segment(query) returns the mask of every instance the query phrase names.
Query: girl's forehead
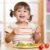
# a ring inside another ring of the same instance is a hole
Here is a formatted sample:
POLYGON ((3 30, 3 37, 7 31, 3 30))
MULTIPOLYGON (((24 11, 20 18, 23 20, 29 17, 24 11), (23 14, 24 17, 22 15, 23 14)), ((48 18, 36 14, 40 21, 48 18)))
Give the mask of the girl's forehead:
POLYGON ((18 7, 17 11, 18 10, 22 10, 20 9, 24 10, 27 10, 27 8, 23 7, 18 7))

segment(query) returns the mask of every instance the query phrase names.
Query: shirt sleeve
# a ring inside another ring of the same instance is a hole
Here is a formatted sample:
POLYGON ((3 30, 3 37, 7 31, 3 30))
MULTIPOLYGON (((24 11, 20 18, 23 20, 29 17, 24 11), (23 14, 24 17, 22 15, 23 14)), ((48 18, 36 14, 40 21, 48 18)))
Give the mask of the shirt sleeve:
POLYGON ((35 33, 40 33, 40 26, 37 24, 33 22, 31 22, 30 24, 29 22, 29 27, 33 28, 32 29, 32 32, 34 33, 37 32, 35 33))
POLYGON ((30 29, 31 27, 33 32, 34 32, 38 26, 38 25, 33 22, 30 22, 29 25, 30 29))
POLYGON ((11 33, 13 30, 13 25, 12 24, 8 24, 8 26, 6 23, 5 32, 11 33))

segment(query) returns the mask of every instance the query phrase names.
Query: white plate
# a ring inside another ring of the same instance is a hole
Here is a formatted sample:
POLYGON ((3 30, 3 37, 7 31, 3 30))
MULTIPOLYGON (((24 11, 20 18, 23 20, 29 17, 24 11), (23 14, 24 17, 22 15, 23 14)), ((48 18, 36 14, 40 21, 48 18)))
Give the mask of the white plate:
POLYGON ((18 46, 14 45, 15 48, 27 49, 28 49, 31 48, 29 49, 34 48, 38 48, 40 46, 18 46))

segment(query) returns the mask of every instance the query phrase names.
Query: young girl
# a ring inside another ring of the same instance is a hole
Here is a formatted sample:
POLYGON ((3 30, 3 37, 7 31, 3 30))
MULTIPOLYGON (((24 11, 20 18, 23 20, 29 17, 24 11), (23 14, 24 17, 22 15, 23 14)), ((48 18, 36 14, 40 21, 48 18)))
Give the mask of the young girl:
POLYGON ((11 10, 10 16, 12 17, 15 16, 17 20, 17 22, 13 24, 9 24, 11 25, 6 29, 5 33, 6 32, 5 42, 6 41, 8 43, 12 41, 14 41, 12 42, 18 46, 33 46, 34 43, 40 43, 41 41, 40 42, 41 37, 41 33, 40 35, 38 28, 39 30, 39 26, 31 21, 32 17, 31 13, 30 12, 30 8, 28 4, 24 2, 21 2, 17 3, 14 7, 14 11, 11 10))

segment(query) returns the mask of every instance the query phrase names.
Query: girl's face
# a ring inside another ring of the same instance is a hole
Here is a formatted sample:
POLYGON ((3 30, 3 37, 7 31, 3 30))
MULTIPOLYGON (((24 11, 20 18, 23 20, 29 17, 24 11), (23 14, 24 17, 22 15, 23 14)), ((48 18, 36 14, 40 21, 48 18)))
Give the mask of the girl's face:
POLYGON ((18 21, 23 22, 29 19, 30 18, 30 14, 28 10, 23 7, 21 8, 19 8, 15 13, 15 15, 18 21))

